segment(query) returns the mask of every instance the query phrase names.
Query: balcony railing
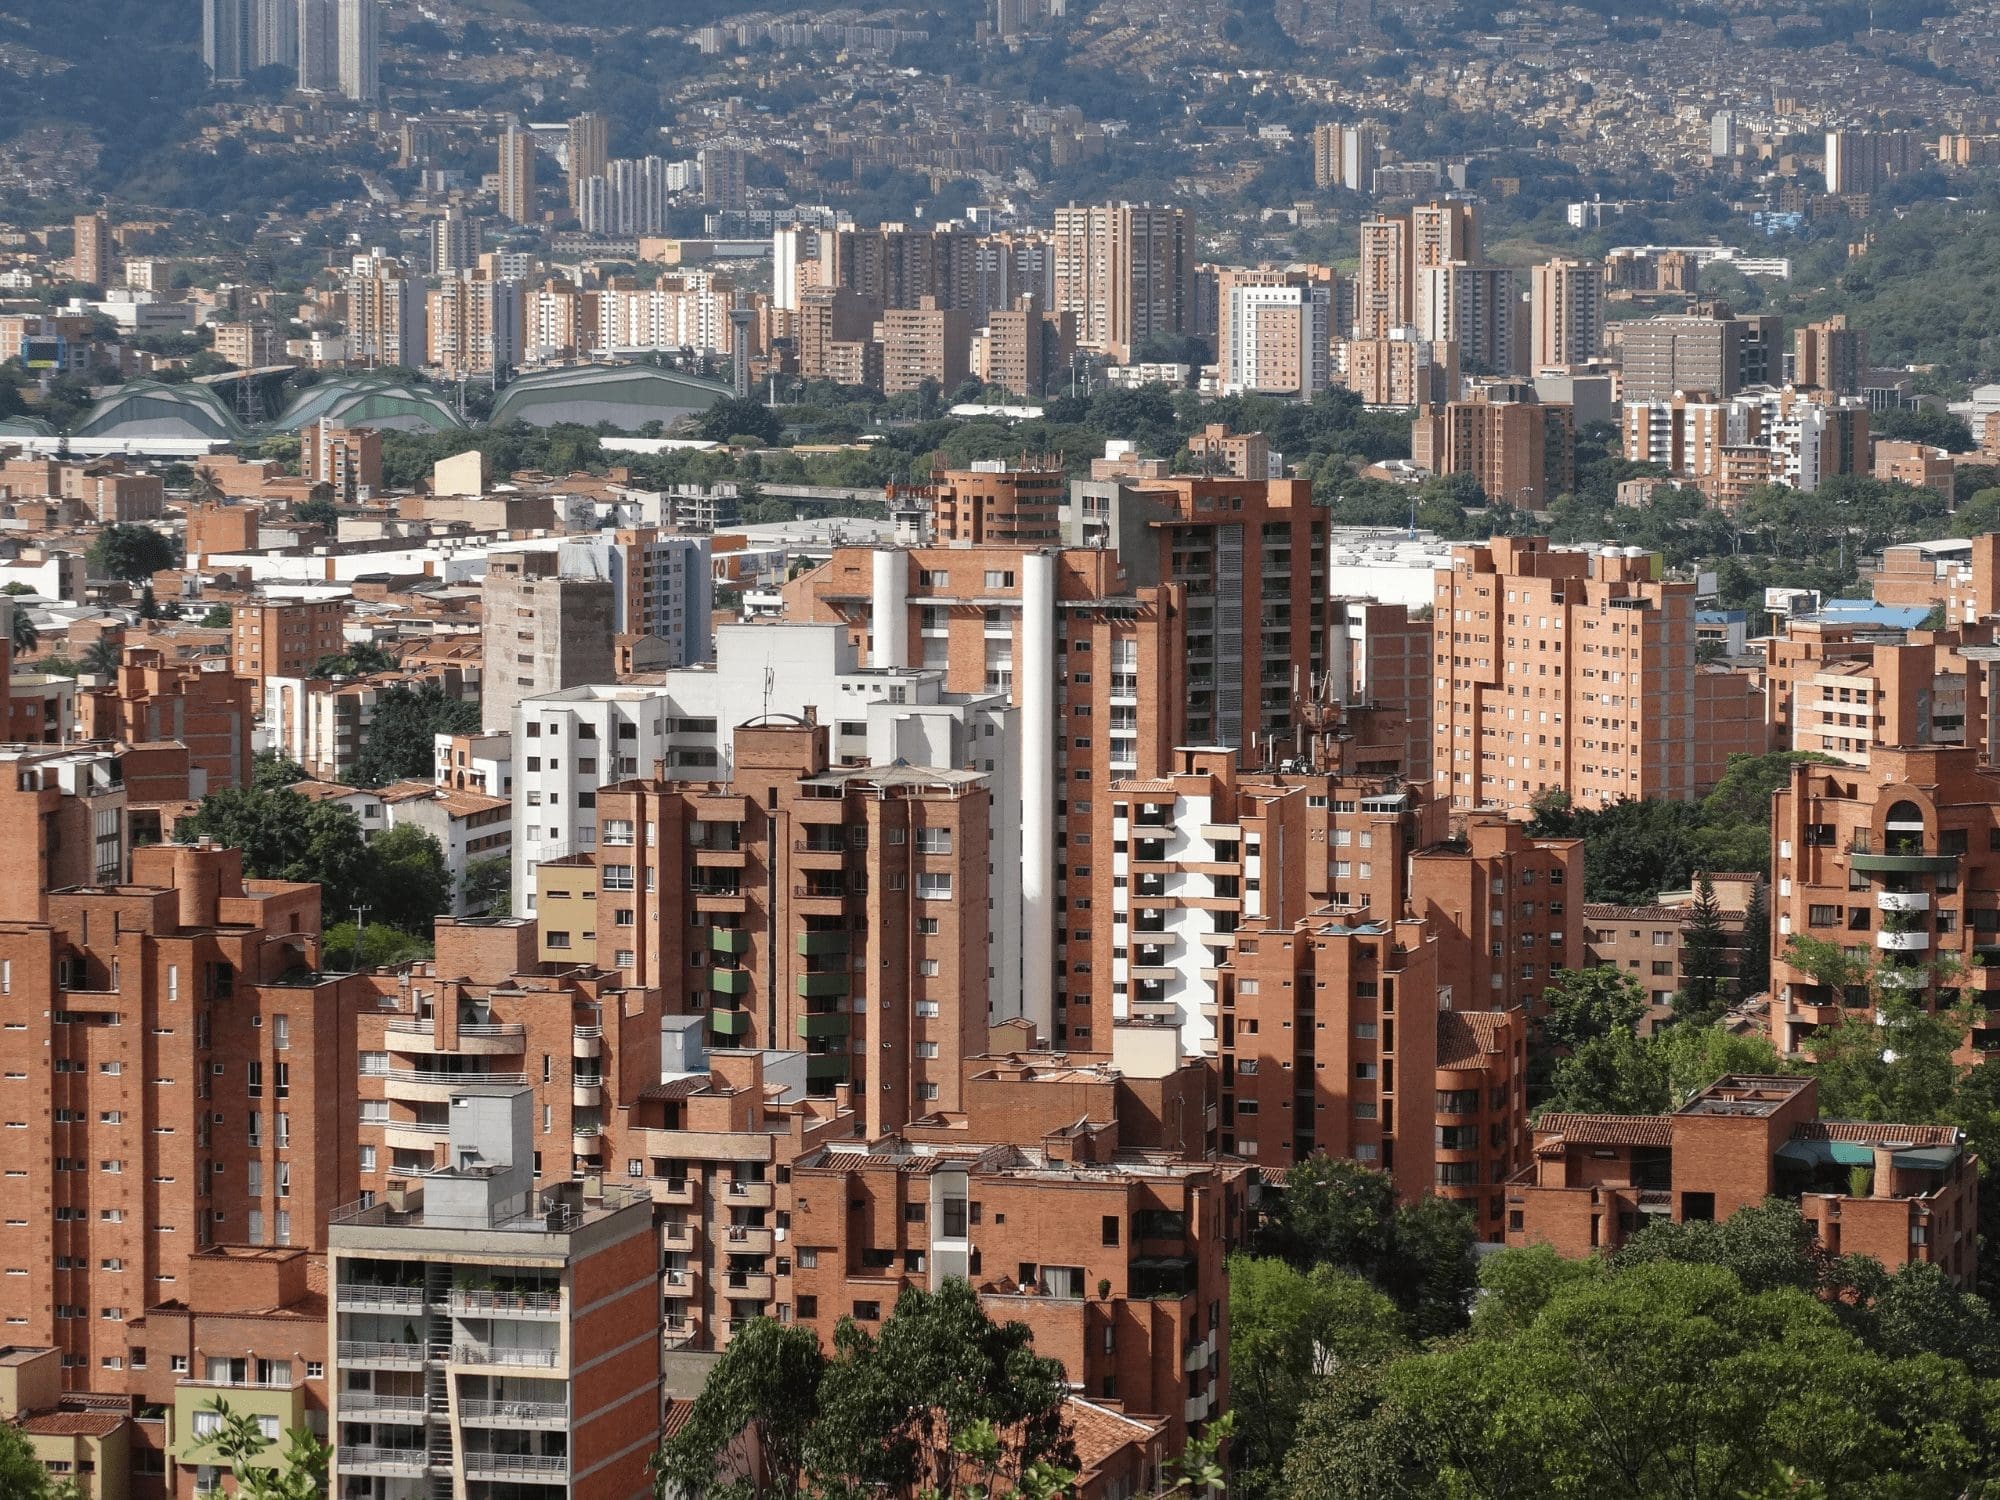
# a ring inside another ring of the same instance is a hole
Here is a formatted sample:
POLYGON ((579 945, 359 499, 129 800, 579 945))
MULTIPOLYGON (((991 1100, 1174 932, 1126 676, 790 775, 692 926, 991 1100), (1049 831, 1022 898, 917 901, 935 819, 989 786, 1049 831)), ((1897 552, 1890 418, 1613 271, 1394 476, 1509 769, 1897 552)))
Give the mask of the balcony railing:
POLYGON ((404 1287, 367 1284, 344 1284, 337 1287, 336 1294, 337 1304, 341 1306, 386 1308, 409 1311, 421 1311, 425 1302, 425 1293, 421 1287, 404 1287))
POLYGON ((391 1395, 362 1391, 340 1392, 339 1403, 343 1415, 393 1413, 421 1415, 425 1411, 426 1403, 423 1397, 391 1395))
POLYGON ((558 1476, 567 1472, 570 1463, 566 1456, 498 1453, 468 1450, 463 1456, 463 1464, 468 1473, 486 1474, 495 1473, 516 1473, 558 1476))
POLYGON ((421 1344, 372 1341, 340 1341, 337 1346, 339 1359, 344 1362, 367 1361, 389 1362, 414 1366, 422 1364, 425 1358, 425 1349, 421 1344))
POLYGON ((567 1421, 568 1412, 564 1403, 556 1402, 467 1400, 459 1403, 460 1418, 467 1422, 509 1423, 517 1422, 526 1424, 567 1421))
POLYGON ((558 1363, 557 1349, 519 1346, 477 1345, 455 1345, 451 1351, 451 1357, 456 1363, 513 1366, 536 1368, 552 1368, 558 1363))
POLYGON ((521 1311, 558 1312, 562 1306, 560 1293, 545 1291, 514 1292, 495 1290, 455 1290, 450 1294, 449 1304, 452 1312, 488 1313, 521 1311))
POLYGON ((524 1085, 527 1081, 526 1076, 519 1072, 460 1072, 425 1069, 391 1070, 386 1076, 391 1085, 397 1083, 431 1085, 524 1085))
POLYGON ((340 1453, 340 1461, 343 1468, 356 1468, 364 1466, 394 1467, 413 1473, 421 1473, 429 1461, 423 1448, 390 1448, 370 1446, 343 1446, 340 1453))

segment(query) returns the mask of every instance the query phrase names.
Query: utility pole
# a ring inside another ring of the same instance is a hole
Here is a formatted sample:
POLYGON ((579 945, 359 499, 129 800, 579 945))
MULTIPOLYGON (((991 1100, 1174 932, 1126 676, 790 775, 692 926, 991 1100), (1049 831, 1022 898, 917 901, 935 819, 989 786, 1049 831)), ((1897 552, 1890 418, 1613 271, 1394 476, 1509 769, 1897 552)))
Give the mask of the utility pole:
POLYGON ((359 903, 353 909, 355 913, 357 930, 355 942, 355 959, 356 969, 360 967, 363 955, 363 942, 365 935, 365 913, 372 908, 369 903, 359 903))

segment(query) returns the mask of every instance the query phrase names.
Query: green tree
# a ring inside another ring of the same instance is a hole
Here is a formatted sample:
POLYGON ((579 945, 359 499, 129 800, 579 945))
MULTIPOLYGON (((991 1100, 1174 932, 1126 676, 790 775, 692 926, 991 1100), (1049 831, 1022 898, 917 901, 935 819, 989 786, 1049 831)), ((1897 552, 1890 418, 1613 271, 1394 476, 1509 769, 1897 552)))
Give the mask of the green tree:
POLYGON ((233 610, 228 604, 215 604, 205 611, 200 620, 201 627, 209 629, 229 629, 233 621, 233 610))
POLYGON ((1237 1255, 1229 1261, 1230 1330, 1229 1351, 1232 1408, 1239 1420, 1240 1443, 1236 1455, 1238 1488, 1254 1494, 1274 1489, 1285 1454, 1292 1446, 1299 1410, 1321 1379, 1336 1367, 1353 1362, 1376 1364, 1403 1347, 1400 1313, 1389 1299, 1353 1273, 1322 1265, 1302 1273, 1282 1260, 1237 1255))
POLYGON ((215 1397, 206 1407, 220 1417, 216 1431, 198 1446, 212 1450, 233 1472, 238 1492, 252 1500, 324 1500, 331 1449, 302 1425, 287 1430, 285 1450, 274 1458, 266 1456, 276 1443, 261 1433, 254 1415, 236 1413, 222 1397, 215 1397))
POLYGON ((511 860, 505 855, 468 860, 461 885, 466 909, 473 914, 499 918, 511 915, 511 860))
POLYGON ((12 1500, 58 1500, 48 1472, 15 1426, 9 1422, 0 1422, 0 1495, 12 1500))
POLYGON ((253 756, 251 783, 253 789, 260 792, 272 791, 292 786, 309 779, 303 766, 273 750, 257 751, 253 756))
POLYGON ((478 703, 449 698, 435 681, 418 684, 393 684, 378 695, 369 732, 356 759, 349 780, 357 786, 380 787, 401 779, 431 779, 436 767, 435 737, 439 734, 462 734, 478 730, 480 719, 478 703))
POLYGON ((370 840, 368 851, 373 870, 371 918, 411 933, 431 932, 437 917, 451 912, 452 882, 443 850, 435 836, 413 825, 404 824, 381 831, 370 840))
POLYGON ((1749 997, 1767 992, 1770 981, 1770 949, 1771 931, 1768 884, 1761 878, 1755 882, 1745 905, 1742 933, 1739 940, 1737 974, 1739 995, 1749 997))
POLYGON ((739 437, 749 437, 768 446, 777 444, 783 435, 784 424, 777 414, 760 401, 732 397, 719 401, 704 412, 696 423, 696 434, 708 441, 727 443, 739 437))
POLYGON ((1254 1237, 1257 1254, 1279 1258, 1302 1274, 1324 1266, 1360 1276, 1391 1299, 1412 1338, 1428 1337, 1463 1326, 1477 1275, 1473 1248, 1477 1235, 1468 1216, 1456 1205, 1435 1197, 1398 1205, 1394 1185, 1388 1174, 1353 1161, 1317 1153, 1287 1170, 1283 1185, 1254 1237))
POLYGON ((194 812, 180 820, 177 837, 186 840, 206 835, 222 846, 243 850, 245 874, 256 878, 321 884, 322 911, 337 916, 374 897, 372 886, 376 871, 359 823, 353 813, 330 802, 313 802, 291 791, 226 788, 208 794, 194 812))
POLYGON ((1589 1041, 1617 1033, 1630 1033, 1646 1012, 1648 1001, 1642 989, 1627 973, 1610 964, 1584 969, 1563 971, 1543 993, 1548 1009, 1539 1024, 1546 1045, 1557 1048, 1576 1048, 1589 1041))
POLYGON ((652 1461, 658 1493, 721 1500, 800 1496, 806 1492, 805 1467, 808 1444, 819 1415, 820 1388, 827 1364, 815 1332, 808 1326, 759 1317, 737 1333, 709 1371, 681 1430, 664 1443, 652 1461))
POLYGON ((423 961, 433 956, 434 946, 426 938, 380 922, 369 922, 364 926, 350 919, 325 926, 321 948, 321 967, 330 972, 353 972, 384 968, 394 968, 423 961))
POLYGON ((1682 934, 1681 963, 1683 982, 1673 1004, 1676 1019, 1685 1025, 1706 1026, 1719 1019, 1728 1007, 1727 942, 1721 909, 1711 880, 1705 874, 1698 880, 1682 934))
POLYGON ((1927 1121, 1948 1118, 1959 1090, 1959 1072, 1954 1056, 1973 1017, 1962 1009, 1931 1013, 1901 994, 1879 995, 1871 1009, 1847 1013, 1840 1022, 1809 1037, 1806 1045, 1814 1060, 1821 1113, 1829 1119, 1927 1121))
POLYGON ((80 662, 82 673, 103 677, 116 677, 123 660, 123 645, 108 638, 101 637, 86 647, 80 662))
POLYGON ((25 608, 17 604, 11 607, 10 616, 11 648, 14 657, 18 659, 34 652, 39 647, 40 639, 38 628, 25 608))
POLYGON ((90 576, 135 582, 147 579, 157 572, 173 567, 179 562, 179 551, 170 537, 147 526, 120 524, 107 527, 98 533, 86 556, 90 576))
POLYGON ((945 1489, 957 1472, 953 1446, 973 1424, 983 1421, 1005 1436, 1009 1477, 1017 1481, 1025 1467, 1038 1461, 1064 1466, 1075 1465, 1063 1414, 1069 1386, 1060 1363, 1034 1354, 1031 1333, 1023 1323, 996 1324, 987 1318, 969 1284, 952 1277, 935 1292, 907 1287, 877 1337, 846 1317, 836 1327, 833 1359, 819 1382, 819 1416, 807 1441, 808 1468, 816 1488, 834 1494, 883 1484, 898 1490, 945 1489))
POLYGON ((1504 1249, 1481 1260, 1479 1274, 1481 1295, 1473 1315, 1472 1332, 1481 1337, 1503 1336, 1526 1330, 1554 1296, 1573 1282, 1595 1278, 1603 1273, 1607 1262, 1597 1257, 1574 1259, 1561 1256, 1549 1245, 1541 1244, 1504 1249))
POLYGON ((1803 1217, 1796 1203, 1771 1198, 1756 1206, 1740 1209, 1720 1221, 1658 1221, 1638 1231, 1614 1256, 1615 1265, 1629 1267, 1661 1262, 1714 1266, 1725 1269, 1751 1293, 1787 1288, 1815 1294, 1832 1284, 1836 1263, 1817 1244, 1812 1225, 1803 1217))
POLYGON ((345 651, 321 657, 311 669, 311 676, 322 678, 338 676, 355 676, 394 670, 398 664, 396 658, 378 645, 364 642, 351 644, 345 651))
POLYGON ((339 510, 330 499, 316 497, 308 500, 293 508, 292 516, 300 522, 322 526, 331 532, 337 529, 340 518, 339 510))

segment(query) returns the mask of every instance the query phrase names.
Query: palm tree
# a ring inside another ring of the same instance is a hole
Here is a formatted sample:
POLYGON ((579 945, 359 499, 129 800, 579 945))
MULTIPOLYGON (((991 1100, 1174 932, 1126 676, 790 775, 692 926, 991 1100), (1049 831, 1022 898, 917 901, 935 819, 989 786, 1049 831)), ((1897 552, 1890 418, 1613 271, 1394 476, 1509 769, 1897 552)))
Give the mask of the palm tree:
POLYGON ((12 607, 11 620, 11 634, 12 652, 18 658, 33 652, 39 645, 39 632, 31 617, 21 605, 15 603, 12 607))
POLYGON ((115 677, 122 662, 123 646, 101 637, 87 648, 80 659, 83 672, 94 676, 115 677))
POLYGON ((191 488, 192 498, 198 502, 218 501, 225 498, 225 490, 215 470, 211 467, 204 465, 195 468, 191 488))

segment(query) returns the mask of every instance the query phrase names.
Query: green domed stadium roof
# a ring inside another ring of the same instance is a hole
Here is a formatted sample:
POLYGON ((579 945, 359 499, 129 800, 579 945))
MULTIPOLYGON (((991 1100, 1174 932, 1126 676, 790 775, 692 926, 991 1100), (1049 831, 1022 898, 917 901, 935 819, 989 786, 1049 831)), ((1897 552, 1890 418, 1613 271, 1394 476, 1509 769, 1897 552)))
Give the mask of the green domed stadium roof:
POLYGON ((490 416, 493 426, 516 420, 536 427, 572 423, 593 427, 603 423, 618 431, 636 433, 655 420, 667 425, 690 413, 704 411, 733 394, 723 383, 643 364, 598 364, 535 372, 517 379, 503 390, 490 416))

